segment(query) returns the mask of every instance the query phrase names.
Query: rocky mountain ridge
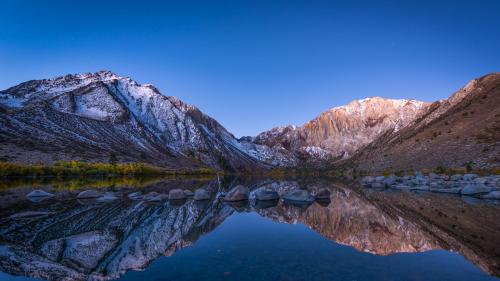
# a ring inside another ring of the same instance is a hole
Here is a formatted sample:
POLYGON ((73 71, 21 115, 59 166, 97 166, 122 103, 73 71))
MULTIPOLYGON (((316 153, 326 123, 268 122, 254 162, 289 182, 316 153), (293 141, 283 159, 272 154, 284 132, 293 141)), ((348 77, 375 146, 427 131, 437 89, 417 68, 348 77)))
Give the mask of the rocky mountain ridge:
POLYGON ((348 158, 361 147, 368 144, 389 130, 398 130, 406 126, 425 112, 430 104, 419 101, 403 99, 389 99, 378 97, 373 97, 360 100, 356 100, 344 106, 335 107, 327 111, 300 127, 293 126, 279 127, 262 133, 255 137, 253 141, 258 144, 263 144, 273 147, 284 148, 296 154, 303 155, 307 158, 330 160, 348 158))
POLYGON ((408 125, 400 130, 390 130, 359 151, 351 158, 338 164, 366 171, 384 171, 410 170, 431 168, 499 169, 500 162, 500 73, 494 73, 471 81, 465 86, 448 98, 435 102, 428 107, 427 111, 408 125))
POLYGON ((121 161, 139 161, 167 167, 182 167, 191 168, 205 166, 230 170, 263 169, 278 165, 293 165, 294 157, 289 157, 285 151, 274 150, 262 145, 239 141, 215 120, 204 114, 194 106, 188 105, 176 98, 162 95, 156 88, 149 84, 141 85, 129 78, 119 76, 108 71, 66 76, 53 79, 29 81, 0 92, 0 156, 7 161, 35 163, 50 163, 56 160, 74 159, 89 161, 107 161, 113 154, 121 161))
POLYGON ((302 126, 288 126, 275 128, 253 137, 236 138, 215 120, 191 105, 186 104, 174 97, 163 95, 151 84, 141 85, 127 77, 121 77, 107 70, 94 73, 70 75, 51 79, 29 81, 0 92, 0 159, 5 161, 48 164, 58 160, 109 161, 112 157, 121 162, 144 162, 175 169, 210 167, 221 170, 238 171, 258 171, 277 167, 294 168, 321 168, 338 166, 369 171, 463 166, 472 163, 478 168, 494 168, 500 166, 499 125, 499 94, 500 74, 496 73, 472 80, 462 89, 447 99, 431 103, 405 99, 390 99, 375 97, 352 101, 346 105, 332 108, 302 126))

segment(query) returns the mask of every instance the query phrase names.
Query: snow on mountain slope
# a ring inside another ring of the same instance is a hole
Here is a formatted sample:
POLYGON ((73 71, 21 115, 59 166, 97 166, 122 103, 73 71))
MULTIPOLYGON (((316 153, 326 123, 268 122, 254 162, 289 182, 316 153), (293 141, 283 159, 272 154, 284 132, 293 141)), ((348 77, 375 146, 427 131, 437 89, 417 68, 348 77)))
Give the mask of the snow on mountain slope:
POLYGON ((353 157, 341 165, 348 167, 356 167, 356 169, 371 172, 442 168, 462 168, 471 167, 475 169, 497 169, 500 165, 500 73, 492 73, 471 81, 461 89, 448 98, 433 103, 423 115, 401 130, 387 132, 359 151, 353 157))
POLYGON ((286 151, 248 142, 239 141, 215 120, 204 114, 194 106, 188 105, 174 97, 163 96, 155 87, 148 84, 141 85, 129 78, 119 76, 108 71, 67 76, 50 79, 29 81, 0 92, 0 157, 5 160, 20 162, 37 162, 48 163, 61 159, 76 159, 92 161, 107 161, 111 155, 116 155, 120 161, 143 161, 170 167, 192 167, 207 166, 224 169, 241 170, 258 167, 263 168, 274 166, 293 166, 295 159, 286 151))
POLYGON ((346 105, 333 108, 321 114, 301 127, 290 126, 275 128, 260 134, 252 139, 256 144, 263 144, 272 147, 281 147, 307 158, 319 159, 340 158, 348 158, 358 149, 369 143, 388 130, 397 130, 408 125, 428 108, 428 103, 413 100, 399 99, 387 99, 379 97, 375 97, 352 101, 346 105))

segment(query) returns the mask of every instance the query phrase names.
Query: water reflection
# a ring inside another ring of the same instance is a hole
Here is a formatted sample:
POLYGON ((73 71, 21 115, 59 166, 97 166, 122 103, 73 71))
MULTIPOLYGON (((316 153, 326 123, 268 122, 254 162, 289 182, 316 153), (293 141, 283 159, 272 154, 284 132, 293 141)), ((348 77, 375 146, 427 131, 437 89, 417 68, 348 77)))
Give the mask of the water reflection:
POLYGON ((76 194, 87 188, 82 186, 65 189, 63 185, 43 185, 45 190, 52 192, 56 195, 37 202, 28 201, 26 195, 36 187, 19 185, 14 188, 5 187, 0 194, 1 211, 0 226, 0 270, 13 275, 22 275, 51 280, 106 280, 118 278, 130 270, 144 270, 153 261, 163 255, 169 256, 184 247, 192 245, 203 235, 212 231, 236 212, 253 212, 273 221, 291 224, 302 223, 329 240, 377 255, 388 255, 396 253, 421 252, 436 249, 456 251, 490 274, 500 275, 499 259, 500 227, 497 217, 500 213, 499 205, 470 205, 455 197, 428 194, 385 192, 361 189, 328 180, 316 179, 275 180, 238 178, 220 181, 203 179, 165 179, 144 182, 140 190, 141 196, 128 196, 138 190, 133 185, 116 183, 99 186, 100 191, 112 192, 117 200, 76 199, 76 194), (259 201, 254 199, 253 192, 259 188, 274 189, 281 195, 288 191, 301 188, 313 193, 322 188, 330 189, 330 198, 309 204, 295 204, 281 200, 259 201), (197 201, 192 199, 169 201, 163 198, 157 201, 142 195, 157 195, 166 194, 173 188, 195 190, 202 187, 212 194, 211 200, 197 201), (248 201, 227 203, 220 199, 226 190, 238 184, 243 184, 253 190, 248 201))

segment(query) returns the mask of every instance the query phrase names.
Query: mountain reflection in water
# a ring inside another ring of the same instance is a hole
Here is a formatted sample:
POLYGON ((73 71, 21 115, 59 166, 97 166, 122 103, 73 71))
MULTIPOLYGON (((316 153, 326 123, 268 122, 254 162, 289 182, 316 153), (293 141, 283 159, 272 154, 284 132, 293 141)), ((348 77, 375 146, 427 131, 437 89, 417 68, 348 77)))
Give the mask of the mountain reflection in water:
MULTIPOLYGON (((359 251, 385 256, 397 253, 413 253, 439 249, 458 253, 490 275, 500 276, 500 206, 481 202, 468 202, 457 196, 366 190, 325 179, 300 179, 281 181, 254 179, 236 179, 223 181, 221 186, 218 181, 202 180, 170 180, 147 181, 140 189, 133 186, 122 186, 114 183, 109 186, 99 186, 99 191, 114 191, 119 198, 115 200, 75 199, 77 194, 86 188, 81 187, 65 189, 63 185, 48 184, 42 188, 56 195, 40 202, 33 202, 26 199, 26 194, 35 188, 23 185, 12 188, 4 187, 0 194, 0 271, 10 274, 53 280, 107 280, 134 276, 141 273, 135 272, 124 275, 130 270, 146 270, 154 260, 162 256, 172 256, 176 251, 196 243, 200 237, 213 231, 231 217, 237 217, 243 226, 255 223, 256 218, 240 215, 244 213, 258 214, 259 218, 274 222, 305 225, 325 238, 339 244, 351 247, 359 251), (291 205, 281 201, 263 202, 252 200, 231 204, 223 202, 220 197, 222 193, 237 184, 246 185, 252 190, 262 187, 275 189, 281 194, 289 190, 299 188, 311 190, 327 187, 331 192, 330 200, 306 205, 291 205), (186 200, 182 201, 148 200, 146 196, 130 199, 127 194, 139 191, 144 195, 152 192, 165 193, 174 188, 194 190, 201 187, 209 190, 212 196, 210 200, 202 201, 186 200)), ((465 280, 487 280, 493 277, 475 272, 470 276, 464 276, 465 280)), ((291 275, 280 279, 291 280, 302 280, 301 275, 291 275)), ((270 237, 282 230, 270 227, 270 237)), ((241 251, 241 259, 245 258, 246 251, 241 251)), ((286 232, 280 235, 286 240, 286 232)), ((350 268, 353 272, 360 269, 350 268)))

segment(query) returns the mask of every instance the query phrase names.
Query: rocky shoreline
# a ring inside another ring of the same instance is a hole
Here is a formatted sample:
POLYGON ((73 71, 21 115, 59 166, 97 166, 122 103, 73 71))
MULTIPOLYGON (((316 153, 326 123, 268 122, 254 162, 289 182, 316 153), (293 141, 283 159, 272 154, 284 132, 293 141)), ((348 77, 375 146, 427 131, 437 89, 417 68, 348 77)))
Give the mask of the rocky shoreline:
POLYGON ((451 175, 431 173, 425 175, 421 172, 417 172, 413 175, 397 176, 393 174, 388 176, 366 176, 362 178, 361 183, 364 188, 385 188, 401 190, 408 190, 427 191, 439 193, 448 193, 466 196, 472 196, 477 198, 486 199, 500 200, 500 175, 495 175, 481 176, 477 174, 457 174, 451 175))
MULTIPOLYGON (((310 191, 294 187, 289 190, 278 192, 278 186, 273 185, 260 187, 251 191, 248 187, 241 185, 237 185, 226 192, 224 191, 217 192, 214 196, 226 202, 237 202, 250 200, 255 201, 275 201, 282 200, 288 203, 294 204, 311 204, 315 201, 323 202, 330 199, 330 191, 326 188, 321 188, 310 191)), ((136 191, 125 194, 119 191, 113 192, 109 191, 103 192, 93 189, 89 189, 79 192, 74 199, 81 200, 91 199, 102 203, 115 201, 123 197, 127 197, 131 200, 139 200, 152 202, 156 202, 169 200, 178 203, 192 198, 195 201, 204 201, 209 200, 213 197, 209 189, 201 188, 197 189, 193 192, 187 189, 181 189, 175 188, 166 193, 151 192, 144 194, 140 191, 136 191)), ((53 197, 56 195, 41 189, 36 189, 25 195, 31 202, 39 202, 53 197)))

